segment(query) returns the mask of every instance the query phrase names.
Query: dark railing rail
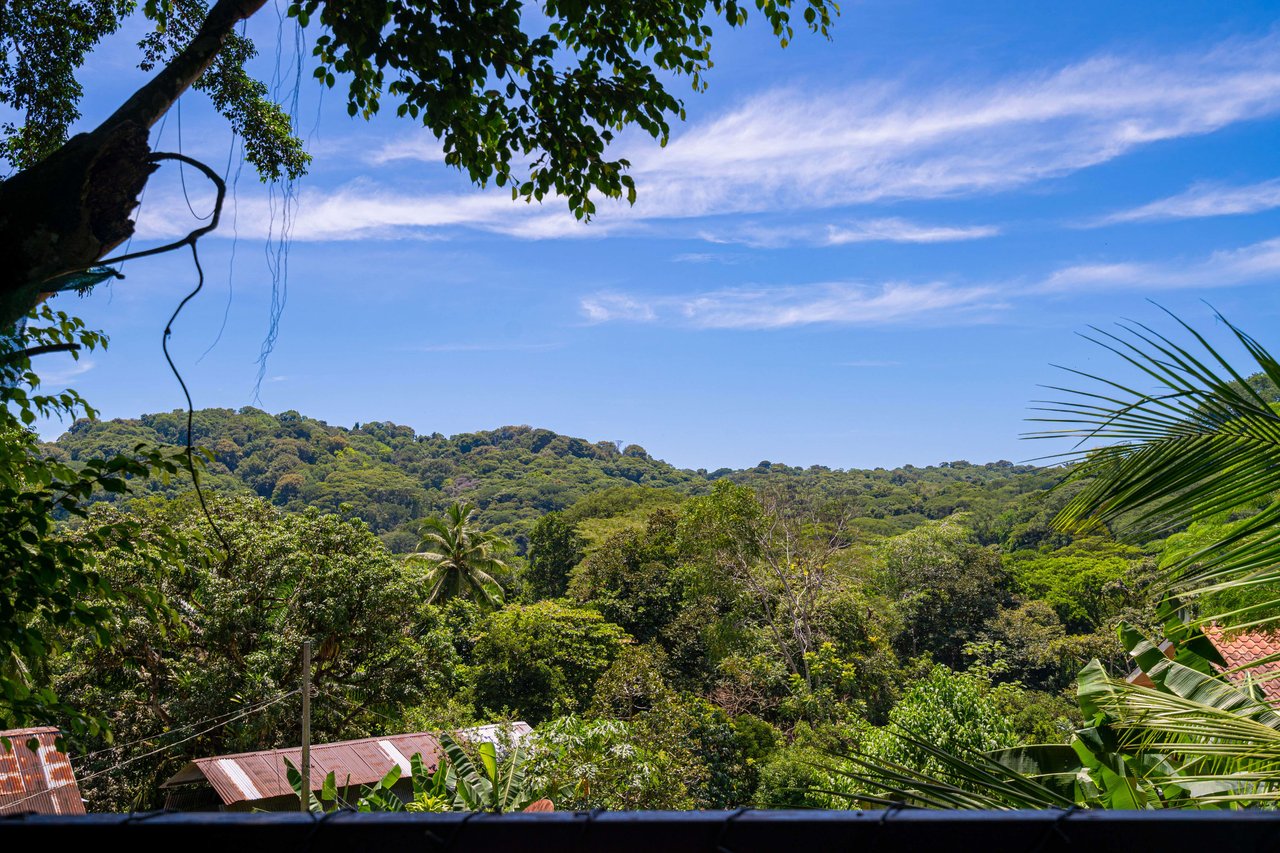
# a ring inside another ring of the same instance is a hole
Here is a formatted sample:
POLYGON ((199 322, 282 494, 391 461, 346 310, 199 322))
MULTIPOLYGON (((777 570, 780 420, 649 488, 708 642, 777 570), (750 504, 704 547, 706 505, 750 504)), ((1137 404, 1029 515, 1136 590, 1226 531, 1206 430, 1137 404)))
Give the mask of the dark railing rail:
POLYGON ((1205 853, 1217 850, 1280 851, 1280 812, 1123 812, 1113 811, 963 812, 893 810, 860 812, 786 811, 695 812, 619 812, 494 815, 482 814, 371 814, 337 813, 319 817, 295 813, 156 813, 125 815, 0 817, 0 851, 163 850, 172 853, 272 851, 278 853, 441 851, 512 853, 523 851, 653 853, 809 853, 813 851, 965 851, 1033 853, 1059 850, 1140 853, 1160 849, 1205 853))

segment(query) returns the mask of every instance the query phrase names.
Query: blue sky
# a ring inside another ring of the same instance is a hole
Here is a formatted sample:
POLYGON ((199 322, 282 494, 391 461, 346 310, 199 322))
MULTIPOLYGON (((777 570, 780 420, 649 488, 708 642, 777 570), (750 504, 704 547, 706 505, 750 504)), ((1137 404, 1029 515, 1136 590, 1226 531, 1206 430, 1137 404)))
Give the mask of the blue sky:
MULTIPOLYGON (((340 94, 315 88, 305 53, 296 117, 316 161, 287 206, 245 167, 219 231, 200 243, 208 284, 175 325, 172 348, 198 405, 294 410, 338 424, 385 419, 447 434, 524 423, 585 437, 633 442, 681 467, 747 466, 762 460, 849 468, 1031 458, 1051 449, 1018 439, 1038 384, 1063 381, 1053 363, 1122 375, 1115 362, 1076 333, 1128 317, 1171 329, 1152 299, 1222 339, 1205 300, 1266 344, 1278 345, 1280 264, 1280 5, 1273 3, 982 3, 846 1, 831 41, 801 37, 782 51, 762 27, 718 35, 709 92, 687 97, 688 117, 665 150, 631 133, 617 147, 632 160, 641 198, 633 209, 607 203, 588 226, 576 223, 560 203, 514 204, 503 190, 480 190, 440 164, 436 140, 407 121, 348 119, 340 94), (273 241, 288 224, 287 300, 260 387, 258 359, 271 317, 273 241)), ((58 301, 112 335, 112 348, 79 362, 45 361, 49 381, 74 384, 109 418, 173 409, 183 402, 158 346, 167 315, 195 281, 190 256, 181 253, 127 264, 126 278, 82 301, 58 301)), ((85 124, 102 117, 141 80, 126 36, 96 54, 86 78, 85 124)), ((195 223, 171 166, 148 185, 134 249, 187 232, 195 223)), ((231 138, 198 92, 183 98, 181 149, 237 176, 231 138)), ((277 19, 268 9, 249 29, 266 55, 261 73, 276 78, 277 19)), ((286 24, 278 73, 282 93, 291 93, 298 55, 286 24)), ((160 151, 179 147, 178 115, 172 112, 154 141, 160 151)), ((210 195, 187 173, 195 213, 208 211, 210 195)))

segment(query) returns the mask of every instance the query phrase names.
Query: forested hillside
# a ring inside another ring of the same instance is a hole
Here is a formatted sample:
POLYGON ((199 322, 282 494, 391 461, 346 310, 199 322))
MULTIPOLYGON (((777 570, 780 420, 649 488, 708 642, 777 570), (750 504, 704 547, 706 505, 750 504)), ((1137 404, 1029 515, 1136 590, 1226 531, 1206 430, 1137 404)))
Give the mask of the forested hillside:
MULTIPOLYGON (((834 470, 821 466, 799 468, 765 461, 750 469, 682 470, 651 457, 643 447, 571 437, 520 425, 448 437, 386 422, 369 422, 345 429, 289 411, 275 416, 253 408, 197 410, 194 420, 193 441, 211 453, 202 482, 212 492, 251 492, 289 511, 310 507, 364 520, 394 551, 408 551, 416 541, 416 522, 458 500, 473 502, 483 510, 483 523, 523 544, 530 523, 544 513, 567 509, 587 496, 622 485, 671 491, 666 502, 706 492, 719 479, 839 500, 853 512, 852 528, 871 535, 887 535, 962 511, 971 511, 983 542, 995 543, 1014 536, 1018 548, 1034 545, 1043 534, 1042 514, 1026 500, 1059 480, 1063 472, 1002 462, 980 465, 959 461, 922 468, 834 470)), ((139 442, 177 445, 185 442, 186 412, 176 411, 130 419, 79 421, 49 449, 59 457, 76 463, 130 449, 139 442)), ((661 495, 634 493, 579 510, 582 517, 613 517, 664 501, 661 495)), ((150 481, 147 490, 172 496, 190 487, 180 479, 168 482, 150 481)))
MULTIPOLYGON (((947 746, 985 749, 1031 741, 1062 741, 1080 719, 1068 692, 1077 672, 1093 657, 1124 667, 1117 623, 1150 624, 1145 592, 1162 545, 1118 544, 1103 528, 1074 539, 1049 523, 1078 486, 1051 489, 1067 472, 1001 462, 868 470, 803 469, 767 462, 746 470, 680 471, 640 448, 579 439, 524 426, 446 437, 378 421, 343 429, 301 415, 245 409, 196 412, 194 441, 211 452, 204 479, 213 526, 181 477, 140 483, 140 494, 95 509, 99 522, 129 517, 158 542, 173 536, 189 548, 184 570, 157 577, 140 542, 103 554, 99 569, 114 588, 159 584, 178 624, 166 629, 137 614, 125 642, 106 649, 82 640, 59 658, 57 684, 64 696, 109 718, 119 739, 149 747, 151 733, 267 702, 249 718, 155 757, 86 739, 90 769, 140 759, 85 786, 97 807, 155 806, 159 782, 190 756, 284 745, 296 740, 282 696, 297 679, 296 645, 305 636, 320 644, 315 730, 327 739, 463 725, 508 717, 536 725, 529 775, 571 807, 704 808, 832 804, 813 762, 848 749, 922 767, 883 726, 908 726, 947 746)), ((185 412, 105 422, 81 421, 47 450, 74 465, 144 442, 183 443, 185 412)))

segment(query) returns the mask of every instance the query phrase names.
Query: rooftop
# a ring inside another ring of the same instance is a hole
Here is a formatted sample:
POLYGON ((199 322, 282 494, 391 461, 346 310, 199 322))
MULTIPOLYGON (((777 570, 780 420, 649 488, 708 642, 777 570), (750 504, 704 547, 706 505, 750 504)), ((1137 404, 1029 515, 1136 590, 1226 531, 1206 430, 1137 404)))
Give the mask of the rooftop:
POLYGON ((1235 683, 1242 684, 1250 678, 1260 688, 1266 700, 1273 705, 1280 704, 1280 659, 1258 664, 1253 662, 1280 656, 1280 631, 1250 631, 1229 635, 1220 628, 1211 625, 1204 628, 1204 634, 1218 650, 1227 664, 1228 671, 1237 669, 1242 670, 1227 676, 1235 683))
MULTIPOLYGON (((397 765, 406 776, 410 773, 410 757, 419 753, 428 769, 435 767, 442 752, 438 736, 432 733, 419 732, 311 745, 311 777, 315 790, 319 790, 327 774, 332 772, 339 787, 373 784, 382 778, 397 765)), ((162 784, 164 789, 208 781, 226 806, 295 795, 287 777, 286 759, 297 768, 301 762, 301 746, 208 757, 195 759, 162 784)), ((494 740, 503 726, 489 725, 466 730, 459 733, 471 740, 494 740)), ((531 730, 527 723, 517 722, 509 726, 514 737, 522 737, 531 730)))
POLYGON ((56 742, 60 730, 54 727, 0 730, 0 737, 9 739, 9 749, 0 744, 0 815, 30 813, 56 815, 85 814, 84 804, 67 754, 57 749, 56 742), (31 749, 28 744, 35 740, 36 749, 31 749))

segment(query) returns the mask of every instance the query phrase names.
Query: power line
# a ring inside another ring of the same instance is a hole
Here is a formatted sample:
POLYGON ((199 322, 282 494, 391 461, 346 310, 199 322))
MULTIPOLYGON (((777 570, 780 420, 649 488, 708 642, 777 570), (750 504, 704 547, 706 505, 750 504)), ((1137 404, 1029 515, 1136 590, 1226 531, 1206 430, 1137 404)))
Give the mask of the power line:
POLYGON ((86 760, 107 753, 148 741, 152 741, 185 731, 230 716, 247 711, 253 712, 289 695, 287 692, 252 704, 246 707, 226 712, 195 721, 154 735, 144 736, 133 740, 112 745, 80 756, 81 760, 86 760))
MULTIPOLYGON (((296 689, 279 696, 257 707, 242 711, 236 716, 168 745, 160 747, 130 758, 104 769, 80 778, 77 783, 85 782, 103 775, 113 772, 138 761, 167 751, 209 733, 222 726, 259 712, 270 706, 301 692, 296 689)), ((46 795, 48 791, 41 791, 9 804, 9 807, 19 806, 27 801, 46 795)))

